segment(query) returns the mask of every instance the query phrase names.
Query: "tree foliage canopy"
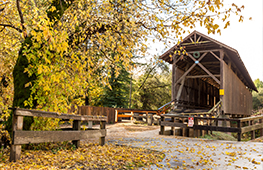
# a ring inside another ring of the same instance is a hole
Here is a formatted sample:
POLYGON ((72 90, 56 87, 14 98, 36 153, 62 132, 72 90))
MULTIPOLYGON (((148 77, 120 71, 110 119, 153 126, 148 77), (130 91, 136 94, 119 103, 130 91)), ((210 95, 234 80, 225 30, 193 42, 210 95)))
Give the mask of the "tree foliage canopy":
POLYGON ((254 91, 252 92, 253 100, 253 109, 257 109, 256 110, 260 108, 262 109, 263 107, 263 82, 261 81, 259 80, 261 79, 256 79, 254 82, 255 85, 258 90, 258 93, 254 91))

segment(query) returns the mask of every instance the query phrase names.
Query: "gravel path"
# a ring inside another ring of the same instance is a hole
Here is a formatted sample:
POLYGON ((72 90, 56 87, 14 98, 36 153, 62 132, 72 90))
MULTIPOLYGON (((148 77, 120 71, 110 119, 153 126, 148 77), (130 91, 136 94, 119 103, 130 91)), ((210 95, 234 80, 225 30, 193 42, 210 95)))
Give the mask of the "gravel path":
POLYGON ((128 125, 118 124, 107 127, 107 142, 122 145, 126 145, 134 147, 139 147, 151 149, 163 152, 166 155, 164 160, 158 164, 146 169, 202 169, 224 170, 245 169, 252 169, 263 170, 263 143, 249 142, 218 141, 200 139, 171 136, 167 136, 159 135, 159 128, 154 126, 149 128, 146 130, 133 131, 126 131, 128 125))

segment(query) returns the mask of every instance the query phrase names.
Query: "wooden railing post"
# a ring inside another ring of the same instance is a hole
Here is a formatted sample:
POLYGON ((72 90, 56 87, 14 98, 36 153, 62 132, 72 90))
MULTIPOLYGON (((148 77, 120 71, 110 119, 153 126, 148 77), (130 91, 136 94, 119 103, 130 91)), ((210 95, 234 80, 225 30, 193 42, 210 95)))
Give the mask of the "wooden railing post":
POLYGON ((14 145, 15 141, 14 142, 14 138, 16 131, 22 130, 23 128, 23 116, 16 116, 15 112, 17 111, 15 109, 14 111, 12 125, 12 134, 13 138, 12 139, 12 143, 10 151, 10 161, 12 161, 16 162, 16 160, 20 159, 21 153, 21 145, 14 145))
POLYGON ((198 132, 199 134, 198 129, 195 129, 195 126, 198 125, 198 118, 196 117, 194 117, 194 128, 193 126, 194 132, 194 137, 198 138, 199 136, 199 135, 198 132))
POLYGON ((88 121, 88 129, 92 129, 93 123, 93 121, 88 121))
MULTIPOLYGON (((260 136, 263 136, 263 128, 261 128, 260 131, 260 136)), ((259 123, 262 124, 263 123, 263 119, 259 119, 259 123)))
POLYGON ((237 122, 237 127, 238 127, 240 132, 237 133, 238 142, 239 141, 241 141, 241 134, 242 136, 241 129, 242 131, 241 126, 241 121, 239 119, 237 122))
POLYGON ((131 122, 133 122, 133 121, 134 117, 133 119, 134 113, 135 112, 131 111, 131 122))
MULTIPOLYGON (((100 136, 99 143, 102 147, 105 143, 105 136, 101 137, 100 136)), ((106 122, 104 121, 100 121, 100 129, 105 129, 106 127, 106 122)))
MULTIPOLYGON (((208 128, 209 124, 208 122, 210 121, 207 119, 206 125, 208 128)), ((209 134, 209 130, 208 129, 204 132, 208 135, 209 134)), ((206 117, 209 117, 207 114, 206 117)))
MULTIPOLYGON (((255 139, 255 130, 253 130, 249 133, 251 133, 251 140, 255 139)), ((250 124, 251 127, 254 123, 254 120, 251 120, 249 124, 250 124)))
MULTIPOLYGON (((175 135, 175 131, 174 133, 175 127, 172 126, 171 129, 171 135, 175 135)), ((175 121, 175 117, 171 117, 171 122, 174 122, 175 121)))
MULTIPOLYGON (((79 120, 74 120, 73 123, 73 130, 80 131, 80 125, 81 121, 79 120)), ((80 140, 73 140, 72 142, 76 147, 77 148, 81 147, 80 146, 80 140)))
POLYGON ((118 121, 118 110, 116 108, 115 113, 115 123, 119 122, 118 121))
POLYGON ((153 120, 153 114, 148 114, 147 117, 147 122, 148 126, 152 126, 153 120))
MULTIPOLYGON (((161 125, 160 128, 160 135, 164 135, 164 131, 165 127, 161 125)), ((163 122, 165 120, 164 116, 161 116, 161 118, 160 122, 161 120, 160 125, 162 121, 163 122)))

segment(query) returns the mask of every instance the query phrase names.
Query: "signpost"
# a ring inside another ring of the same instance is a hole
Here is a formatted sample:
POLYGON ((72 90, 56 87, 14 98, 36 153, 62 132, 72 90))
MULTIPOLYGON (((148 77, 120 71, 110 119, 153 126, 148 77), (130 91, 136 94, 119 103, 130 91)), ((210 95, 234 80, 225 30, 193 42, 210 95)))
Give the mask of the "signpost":
POLYGON ((188 117, 188 127, 193 127, 194 123, 194 118, 192 117, 188 117))

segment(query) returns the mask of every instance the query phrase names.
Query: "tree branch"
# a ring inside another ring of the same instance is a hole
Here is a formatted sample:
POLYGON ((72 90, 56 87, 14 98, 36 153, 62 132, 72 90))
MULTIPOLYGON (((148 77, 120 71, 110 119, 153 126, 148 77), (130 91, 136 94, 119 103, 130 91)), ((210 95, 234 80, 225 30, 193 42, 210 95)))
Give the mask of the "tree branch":
POLYGON ((145 79, 144 80, 144 81, 140 87, 137 89, 139 90, 143 87, 150 74, 155 68, 157 65, 157 63, 155 66, 151 68, 151 69, 148 73, 145 79))
POLYGON ((3 26, 5 29, 5 27, 9 27, 14 29, 21 33, 23 32, 21 29, 14 26, 10 24, 1 24, 0 22, 0 26, 3 26))
POLYGON ((27 34, 26 36, 27 32, 26 34, 26 29, 24 25, 24 21, 23 14, 21 10, 20 4, 20 0, 16 0, 17 9, 20 17, 20 21, 22 26, 22 32, 26 35, 24 35, 26 38, 27 34))

